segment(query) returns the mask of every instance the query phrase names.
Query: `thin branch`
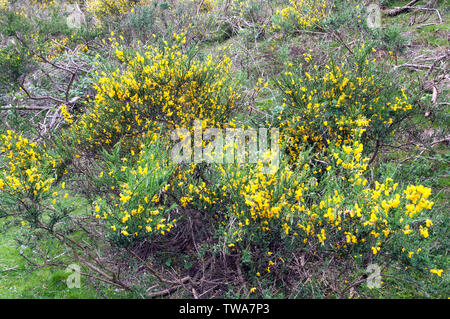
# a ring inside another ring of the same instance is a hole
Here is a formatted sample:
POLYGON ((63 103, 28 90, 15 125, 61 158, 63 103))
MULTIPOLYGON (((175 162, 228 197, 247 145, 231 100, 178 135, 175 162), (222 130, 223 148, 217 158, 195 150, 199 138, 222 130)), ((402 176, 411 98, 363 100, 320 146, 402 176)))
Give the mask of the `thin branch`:
POLYGON ((373 154, 368 163, 368 166, 370 166, 374 161, 375 160, 378 153, 379 149, 381 145, 380 141, 377 138, 376 142, 375 149, 373 154))
POLYGON ((60 99, 49 96, 44 96, 38 97, 32 96, 24 86, 23 80, 22 83, 19 83, 19 87, 25 92, 29 99, 30 98, 32 100, 51 100, 60 103, 64 103, 66 102, 60 99))
POLYGON ((385 13, 389 16, 395 16, 405 12, 409 11, 413 5, 420 1, 421 0, 412 0, 406 5, 402 7, 398 7, 392 10, 385 10, 384 13, 385 13))

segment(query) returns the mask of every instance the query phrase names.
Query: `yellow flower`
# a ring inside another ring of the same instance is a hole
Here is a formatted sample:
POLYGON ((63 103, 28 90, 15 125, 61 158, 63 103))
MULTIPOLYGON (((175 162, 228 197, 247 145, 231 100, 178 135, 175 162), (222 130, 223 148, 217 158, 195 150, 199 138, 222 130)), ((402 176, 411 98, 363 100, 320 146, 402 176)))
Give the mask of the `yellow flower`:
POLYGON ((439 276, 440 277, 441 277, 443 270, 444 269, 430 269, 430 272, 439 276))
POLYGON ((426 228, 422 228, 424 227, 420 226, 419 231, 421 235, 425 238, 429 237, 428 229, 426 228))

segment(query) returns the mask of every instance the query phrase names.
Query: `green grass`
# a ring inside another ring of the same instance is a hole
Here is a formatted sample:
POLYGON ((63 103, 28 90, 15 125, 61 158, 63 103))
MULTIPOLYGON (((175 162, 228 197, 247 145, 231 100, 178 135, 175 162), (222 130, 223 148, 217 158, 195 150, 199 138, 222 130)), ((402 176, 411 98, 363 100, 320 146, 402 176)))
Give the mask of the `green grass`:
MULTIPOLYGON (((448 9, 449 2, 445 3, 447 1, 439 1, 438 8, 442 18, 443 23, 432 25, 426 25, 432 23, 438 23, 439 19, 436 12, 431 12, 429 17, 426 21, 420 22, 427 12, 423 11, 412 11, 392 17, 384 17, 383 21, 384 25, 396 25, 404 32, 408 33, 410 38, 413 43, 431 47, 444 47, 448 45, 447 36, 450 30, 450 26, 448 23, 450 16, 448 9), (417 16, 416 24, 410 25, 411 17, 416 14, 417 16)), ((406 1, 384 1, 389 3, 389 7, 400 7, 405 5, 406 1)), ((414 6, 418 7, 422 7, 424 3, 421 1, 414 6)))
MULTIPOLYGON (((81 287, 69 289, 67 285, 67 279, 71 272, 66 272, 66 266, 51 266, 43 268, 36 268, 28 263, 20 254, 20 250, 15 239, 20 235, 20 227, 13 227, 5 232, 0 233, 0 299, 83 299, 106 298, 116 299, 119 298, 136 297, 134 295, 114 288, 90 281, 85 276, 81 276, 81 287)), ((70 259, 62 257, 62 261, 66 264, 71 264, 70 259)), ((4 226, 4 221, 0 221, 0 228, 4 226)), ((63 251, 54 251, 53 254, 61 253, 63 251)), ((61 249, 59 246, 54 249, 61 249)), ((82 272, 87 272, 84 268, 82 272)))
POLYGON ((35 270, 28 263, 20 254, 20 249, 17 245, 15 239, 19 234, 19 230, 16 226, 1 234, 0 241, 0 298, 97 298, 97 293, 91 285, 86 285, 86 278, 81 278, 81 288, 77 288, 69 289, 66 284, 66 280, 69 273, 65 273, 65 268, 59 267, 39 268, 35 270))
MULTIPOLYGON (((24 230, 21 226, 12 226, 8 225, 8 221, 4 219, 0 219, 0 298, 20 298, 37 299, 41 298, 56 299, 62 299, 81 298, 85 299, 102 298, 122 298, 128 296, 122 291, 117 291, 113 288, 100 284, 96 281, 97 288, 86 276, 81 276, 81 287, 69 289, 66 281, 71 272, 66 272, 66 265, 72 264, 74 261, 68 257, 69 254, 59 242, 51 242, 47 241, 39 245, 44 248, 49 250, 52 256, 58 256, 64 254, 58 260, 64 264, 64 266, 52 266, 39 268, 32 265, 23 257, 20 254, 21 249, 27 256, 31 255, 31 248, 20 247, 17 239, 21 237, 24 230)), ((86 203, 80 200, 73 202, 74 198, 65 200, 75 206, 74 215, 82 215, 86 208, 86 203)), ((74 238, 80 239, 78 234, 73 234, 74 238)), ((89 273, 87 269, 82 268, 82 272, 89 273)))

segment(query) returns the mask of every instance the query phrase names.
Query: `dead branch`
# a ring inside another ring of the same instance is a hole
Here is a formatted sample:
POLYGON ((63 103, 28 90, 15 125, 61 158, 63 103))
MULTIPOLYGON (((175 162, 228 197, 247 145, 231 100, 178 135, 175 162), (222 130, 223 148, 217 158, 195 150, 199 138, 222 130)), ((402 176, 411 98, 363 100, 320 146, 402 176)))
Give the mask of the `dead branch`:
POLYGON ((143 263, 144 267, 152 273, 160 282, 168 284, 177 285, 184 284, 188 282, 193 286, 197 286, 197 283, 193 282, 192 278, 189 276, 187 276, 178 280, 174 281, 163 278, 159 273, 152 268, 140 257, 134 252, 130 249, 127 249, 128 252, 141 262, 143 263))
POLYGON ((150 298, 160 297, 164 296, 169 295, 175 291, 183 287, 183 285, 179 285, 175 286, 165 289, 164 290, 155 292, 147 293, 147 297, 150 298))
POLYGON ((368 163, 369 166, 373 163, 376 158, 376 157, 381 146, 381 144, 379 140, 377 138, 376 142, 375 149, 368 163))
POLYGON ((409 11, 413 5, 420 1, 421 0, 411 0, 407 5, 390 10, 386 10, 383 12, 389 16, 395 16, 405 12, 409 11))
POLYGON ((38 97, 31 95, 28 91, 24 86, 24 80, 21 82, 23 83, 19 83, 19 87, 23 90, 30 100, 51 100, 60 103, 64 103, 66 102, 62 100, 54 97, 48 96, 44 96, 38 97))

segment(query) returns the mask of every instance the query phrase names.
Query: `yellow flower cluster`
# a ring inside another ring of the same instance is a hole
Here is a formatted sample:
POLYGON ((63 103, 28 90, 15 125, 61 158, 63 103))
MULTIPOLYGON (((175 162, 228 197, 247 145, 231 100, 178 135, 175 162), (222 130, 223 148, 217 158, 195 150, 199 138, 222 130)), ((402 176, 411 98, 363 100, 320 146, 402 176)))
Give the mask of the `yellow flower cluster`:
POLYGON ((7 164, 2 171, 2 176, 0 176, 0 190, 5 192, 12 196, 25 196, 28 198, 38 198, 43 194, 48 194, 54 180, 54 178, 49 177, 47 165, 55 167, 58 162, 45 152, 45 145, 38 145, 32 142, 11 130, 0 136, 0 152, 7 164))
POLYGON ((73 122, 73 116, 69 111, 68 113, 67 107, 66 105, 62 105, 60 108, 62 114, 66 123, 68 124, 72 124, 73 122))
POLYGON ((251 242, 260 236, 290 237, 303 243, 329 247, 337 251, 357 245, 376 255, 392 236, 405 236, 414 232, 426 238, 433 221, 428 219, 424 225, 413 229, 410 225, 419 221, 417 217, 422 211, 431 209, 434 204, 426 199, 432 194, 428 187, 410 185, 403 192, 392 179, 388 178, 382 183, 375 181, 374 186, 364 177, 369 159, 362 156, 364 146, 359 142, 363 129, 355 130, 353 143, 345 145, 330 144, 330 158, 325 162, 326 166, 322 169, 312 165, 313 155, 299 151, 297 165, 291 166, 285 163, 278 169, 269 174, 263 173, 261 161, 257 164, 216 165, 212 177, 216 174, 221 177, 208 183, 187 178, 193 170, 193 166, 186 170, 187 174, 179 174, 177 181, 172 182, 172 189, 184 191, 183 206, 198 205, 198 209, 214 212, 223 227, 229 247, 235 247, 240 241, 251 242))
MULTIPOLYGON (((292 159, 296 157, 303 144, 309 146, 314 145, 316 150, 325 150, 332 141, 337 146, 352 143, 355 130, 362 128, 368 131, 364 134, 363 142, 375 139, 384 132, 389 130, 394 120, 413 108, 403 90, 394 95, 390 101, 381 99, 381 91, 390 89, 377 82, 374 75, 369 72, 368 68, 371 63, 368 59, 360 65, 353 65, 354 62, 346 61, 339 65, 332 63, 325 65, 324 71, 319 70, 315 64, 312 68, 316 74, 305 72, 300 76, 291 72, 285 72, 283 79, 278 83, 285 97, 280 119, 286 118, 281 124, 283 134, 289 144, 288 151, 292 159)), ((311 61, 311 56, 306 56, 305 61, 311 61)))
POLYGON ((430 272, 437 275, 437 276, 441 277, 443 272, 443 269, 430 269, 430 272))
POLYGON ((111 188, 112 194, 105 198, 98 198, 94 205, 96 218, 102 219, 117 236, 124 236, 131 240, 140 240, 156 233, 164 235, 174 227, 176 219, 170 217, 170 209, 165 208, 164 204, 160 199, 160 193, 168 188, 166 182, 173 173, 167 157, 156 145, 161 137, 154 133, 152 140, 147 140, 147 145, 141 145, 141 151, 135 156, 121 158, 122 165, 110 164, 107 174, 100 173, 99 179, 111 188))
POLYGON ((0 9, 6 9, 8 4, 8 0, 0 0, 0 9))
POLYGON ((411 185, 404 191, 406 198, 412 202, 412 203, 406 206, 408 215, 412 217, 418 214, 424 209, 431 209, 433 202, 428 201, 427 199, 431 194, 431 189, 425 187, 421 185, 417 186, 411 185))
POLYGON ((69 38, 67 37, 64 38, 58 41, 58 39, 54 40, 54 44, 53 45, 54 49, 58 52, 64 52, 66 50, 66 46, 69 41, 69 38))
POLYGON ((124 143, 135 142, 143 135, 151 134, 163 125, 166 129, 170 130, 176 127, 192 127, 194 119, 202 119, 207 126, 220 126, 228 117, 230 113, 235 107, 236 100, 240 96, 234 90, 229 81, 230 59, 225 56, 218 62, 210 55, 203 61, 191 57, 183 53, 181 47, 185 41, 184 35, 173 34, 177 44, 160 49, 156 47, 148 46, 146 51, 142 53, 126 54, 113 39, 110 39, 116 51, 117 58, 123 63, 124 71, 118 69, 110 74, 102 73, 95 85, 96 94, 93 107, 89 109, 71 129, 76 136, 82 136, 92 147, 102 145, 114 145, 119 139, 124 138, 124 143))
POLYGON ((328 0, 290 0, 290 5, 282 10, 278 10, 277 14, 282 16, 284 20, 291 21, 296 26, 302 28, 308 28, 315 27, 319 26, 322 20, 327 16, 328 8, 328 0))
POLYGON ((95 15, 100 18, 105 16, 112 15, 122 15, 128 13, 134 6, 138 1, 118 0, 90 0, 87 4, 87 10, 95 15))
POLYGON ((200 10, 201 11, 205 12, 209 12, 213 10, 216 5, 217 0, 195 0, 196 4, 199 6, 200 10))

